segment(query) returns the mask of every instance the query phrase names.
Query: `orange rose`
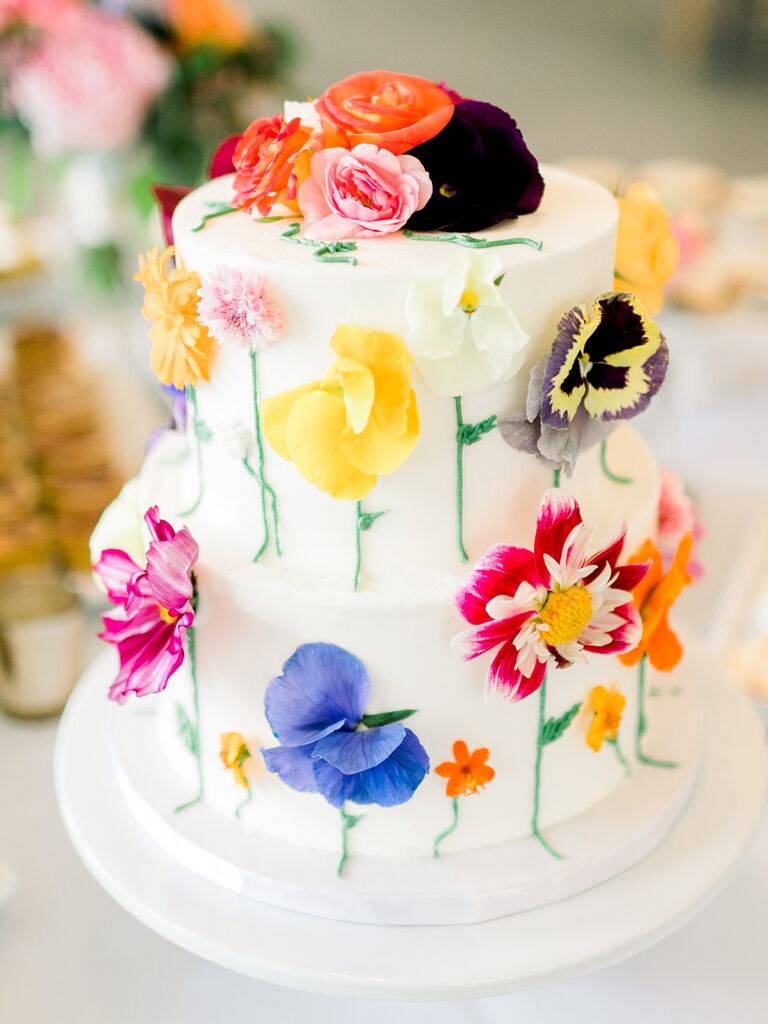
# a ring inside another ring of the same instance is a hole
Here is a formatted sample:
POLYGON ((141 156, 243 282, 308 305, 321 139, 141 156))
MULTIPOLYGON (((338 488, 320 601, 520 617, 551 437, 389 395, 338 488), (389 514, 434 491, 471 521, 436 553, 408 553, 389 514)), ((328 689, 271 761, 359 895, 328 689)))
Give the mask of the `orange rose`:
POLYGON ((315 104, 323 121, 334 128, 345 133, 350 147, 359 143, 371 143, 399 155, 437 135, 452 117, 454 106, 451 96, 441 87, 423 78, 379 70, 352 75, 330 87, 315 104))
POLYGON ((302 125, 298 117, 288 121, 281 115, 276 115, 272 118, 260 118, 251 123, 238 142, 233 159, 235 170, 233 205, 248 211, 255 206, 261 216, 267 216, 275 202, 282 199, 282 194, 289 182, 297 155, 306 144, 311 134, 311 129, 302 125))
POLYGON ((671 231, 667 213, 651 186, 639 182, 630 186, 619 200, 619 219, 615 266, 615 290, 634 293, 653 315, 662 308, 664 296, 664 287, 677 268, 679 260, 678 244, 671 231))

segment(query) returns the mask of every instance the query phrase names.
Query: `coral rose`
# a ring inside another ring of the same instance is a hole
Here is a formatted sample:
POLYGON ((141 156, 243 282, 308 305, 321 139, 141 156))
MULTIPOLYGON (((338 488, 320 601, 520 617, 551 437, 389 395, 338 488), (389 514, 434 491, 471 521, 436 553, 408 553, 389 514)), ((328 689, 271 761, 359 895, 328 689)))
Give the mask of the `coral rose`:
POLYGON ((423 78, 386 71, 376 70, 352 75, 330 87, 316 102, 316 107, 323 121, 345 134, 350 144, 371 143, 385 148, 395 154, 401 154, 438 134, 445 126, 453 115, 454 102, 452 96, 443 88, 423 78))
POLYGON ((359 144, 350 151, 340 148, 325 149, 313 154, 310 163, 310 175, 298 189, 298 200, 307 228, 305 235, 310 238, 325 241, 352 238, 376 237, 396 231, 403 227, 413 213, 425 205, 432 193, 431 181, 422 164, 411 156, 399 156, 370 144, 359 144))
POLYGON ((664 287, 677 268, 679 261, 679 247, 670 227, 669 219, 653 188, 647 184, 638 182, 630 186, 619 200, 619 222, 615 263, 616 291, 631 291, 643 302, 651 314, 657 313, 663 305, 664 287))
POLYGON ((311 129, 302 125, 299 118, 294 118, 289 121, 279 114, 271 118, 260 118, 251 123, 241 137, 235 149, 233 160, 235 171, 233 205, 244 210, 256 209, 261 216, 267 216, 275 202, 281 199, 281 194, 288 184, 296 157, 311 136, 311 129))

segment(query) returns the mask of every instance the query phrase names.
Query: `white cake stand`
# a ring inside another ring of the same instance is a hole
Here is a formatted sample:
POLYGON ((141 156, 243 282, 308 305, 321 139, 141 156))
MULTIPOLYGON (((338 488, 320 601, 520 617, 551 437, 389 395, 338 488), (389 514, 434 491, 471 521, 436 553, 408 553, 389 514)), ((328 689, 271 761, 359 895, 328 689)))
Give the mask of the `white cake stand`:
POLYGON ((712 668, 706 683, 704 725, 705 754, 697 785, 685 810, 666 839, 640 864, 599 886, 559 903, 474 925, 404 927, 352 924, 316 918, 269 906, 220 887, 184 869, 161 850, 138 825, 125 804, 114 769, 104 660, 87 672, 67 706, 58 735, 55 764, 58 799, 69 836, 93 876, 118 903, 154 931, 203 958, 261 980, 313 992, 380 999, 458 999, 501 994, 556 981, 613 964, 660 940, 692 916, 723 881, 750 839, 758 819, 766 786, 767 760, 762 726, 746 697, 712 668))

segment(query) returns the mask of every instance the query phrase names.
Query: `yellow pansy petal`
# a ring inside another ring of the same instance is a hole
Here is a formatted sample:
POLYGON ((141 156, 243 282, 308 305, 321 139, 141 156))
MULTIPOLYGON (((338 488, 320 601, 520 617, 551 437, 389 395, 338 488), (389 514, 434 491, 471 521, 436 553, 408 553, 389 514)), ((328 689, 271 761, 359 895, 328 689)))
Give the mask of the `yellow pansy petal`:
POLYGON ((407 425, 406 405, 410 388, 410 356, 404 342, 399 336, 386 332, 371 330, 350 325, 339 325, 331 341, 331 346, 339 356, 353 359, 369 367, 375 379, 375 395, 374 408, 379 422, 384 429, 395 435, 403 433, 407 425))
POLYGON ((347 422, 355 434, 361 433, 368 423, 374 403, 375 383, 373 374, 367 366, 351 358, 341 358, 335 361, 330 374, 340 384, 346 410, 347 422))
POLYGON ((635 407, 641 397, 647 393, 649 386, 649 382, 642 366, 631 366, 626 369, 627 377, 625 385, 620 388, 602 388, 591 386, 587 391, 584 401, 584 407, 590 416, 596 418, 601 418, 607 415, 616 415, 627 409, 631 409, 635 407))
POLYGON ((271 397, 263 401, 261 405, 261 422, 263 435, 272 449, 283 458, 290 461, 291 458, 286 440, 286 429, 289 415, 294 404, 299 398, 320 387, 320 381, 314 381, 271 397))
POLYGON ((415 395, 412 390, 406 412, 406 430, 396 438, 382 428, 375 413, 366 429, 359 435, 355 435, 349 430, 345 431, 341 439, 341 449, 349 462, 363 472, 379 475, 385 475, 397 469, 413 451, 418 439, 420 427, 415 395))
MULTIPOLYGON (((657 351, 661 343, 661 333, 657 324, 651 319, 648 309, 636 293, 623 292, 618 295, 632 310, 639 319, 645 340, 642 344, 624 348, 605 357, 604 362, 609 365, 622 367, 641 366, 657 351)), ((616 302, 616 296, 609 293, 598 297, 592 307, 593 314, 600 315, 600 301, 607 299, 616 302)), ((603 329, 612 330, 610 310, 605 313, 603 329)))
POLYGON ((291 408, 285 432, 285 442, 291 460, 303 477, 316 487, 335 498, 345 500, 360 500, 368 494, 376 483, 376 476, 362 472, 349 462, 342 451, 341 436, 347 428, 345 407, 343 399, 324 390, 314 390, 297 399, 291 408))

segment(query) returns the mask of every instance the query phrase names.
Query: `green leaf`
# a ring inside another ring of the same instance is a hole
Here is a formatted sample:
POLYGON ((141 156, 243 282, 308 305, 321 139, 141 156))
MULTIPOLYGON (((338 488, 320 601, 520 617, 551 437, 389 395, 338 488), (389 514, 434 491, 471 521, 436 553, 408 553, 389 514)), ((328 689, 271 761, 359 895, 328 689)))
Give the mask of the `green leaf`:
POLYGON ((500 286, 504 278, 505 274, 503 273, 496 277, 493 282, 496 287, 500 286))
POLYGON ((401 721, 415 714, 417 709, 405 709, 401 710, 367 715, 363 715, 361 720, 364 725, 369 728, 373 728, 401 721))
POLYGON ((345 831, 354 828, 362 819, 364 815, 351 815, 342 809, 341 814, 345 831))
POLYGON ((541 735, 541 739, 542 745, 546 745, 555 741, 561 737, 566 731, 581 708, 583 702, 577 702, 562 715, 556 718, 550 718, 546 720, 542 728, 541 735))
POLYGON ((198 744, 196 731, 185 709, 180 703, 176 703, 177 729, 178 734, 187 750, 194 756, 198 757, 198 744))
POLYGON ((361 512, 358 517, 358 528, 361 532, 369 530, 373 525, 377 519, 386 514, 390 510, 384 510, 376 512, 361 512))
POLYGON ((459 429, 457 433, 457 439, 460 444, 464 446, 468 446, 477 443, 485 434, 489 432, 495 427, 497 419, 496 413, 493 415, 475 424, 463 424, 459 429))

